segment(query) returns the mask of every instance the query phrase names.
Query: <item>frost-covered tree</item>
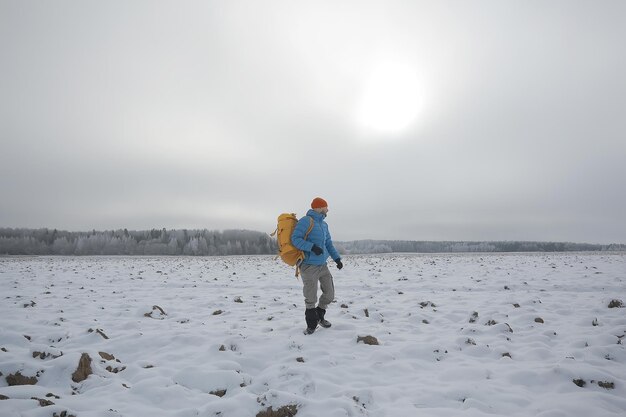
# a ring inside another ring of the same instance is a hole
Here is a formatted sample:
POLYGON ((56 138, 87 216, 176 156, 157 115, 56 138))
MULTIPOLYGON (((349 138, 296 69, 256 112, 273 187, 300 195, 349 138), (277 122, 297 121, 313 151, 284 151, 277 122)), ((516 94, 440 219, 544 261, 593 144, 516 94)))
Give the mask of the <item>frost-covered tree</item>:
MULTIPOLYGON (((197 256, 271 254, 277 253, 277 242, 264 233, 246 230, 233 230, 217 231, 205 230, 177 230, 155 229, 140 231, 130 231, 126 229, 111 231, 70 232, 54 229, 22 229, 0 228, 0 254, 21 255, 183 255, 197 256)), ((626 251, 626 244, 598 245, 561 242, 466 242, 444 241, 391 241, 361 240, 350 242, 335 242, 339 251, 344 254, 409 252, 415 253, 458 252, 503 252, 596 251, 626 251)))

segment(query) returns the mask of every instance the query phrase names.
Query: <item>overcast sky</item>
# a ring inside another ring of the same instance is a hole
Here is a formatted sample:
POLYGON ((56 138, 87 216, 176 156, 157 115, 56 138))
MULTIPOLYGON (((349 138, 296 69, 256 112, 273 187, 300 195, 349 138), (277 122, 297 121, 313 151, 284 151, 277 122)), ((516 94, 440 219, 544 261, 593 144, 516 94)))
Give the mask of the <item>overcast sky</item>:
POLYGON ((330 202, 328 222, 334 239, 489 240, 549 240, 599 243, 626 242, 626 2, 622 1, 178 1, 0 1, 0 227, 46 227, 66 230, 184 228, 273 230, 280 212, 305 214, 313 197, 320 196, 330 202))

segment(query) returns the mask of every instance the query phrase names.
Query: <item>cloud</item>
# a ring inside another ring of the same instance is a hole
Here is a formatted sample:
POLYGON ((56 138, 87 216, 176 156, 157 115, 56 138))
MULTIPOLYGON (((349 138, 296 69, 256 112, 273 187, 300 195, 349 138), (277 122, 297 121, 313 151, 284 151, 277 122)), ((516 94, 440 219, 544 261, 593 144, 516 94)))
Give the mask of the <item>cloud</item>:
POLYGON ((625 12, 623 2, 608 2, 601 8, 583 3, 514 4, 486 1, 470 5, 451 2, 197 2, 175 5, 165 2, 102 3, 90 2, 4 2, 0 11, 0 52, 3 59, 0 105, 0 224, 7 226, 46 226, 72 229, 93 228, 189 227, 269 229, 280 211, 304 212, 317 194, 331 202, 331 227, 337 238, 468 239, 533 239, 607 242, 626 239, 620 178, 626 177, 626 143, 623 138, 626 103, 626 56, 621 52, 624 30, 620 18, 625 12), (423 107, 414 123, 393 134, 365 132, 357 116, 371 72, 390 63, 414 72, 423 90, 423 107))

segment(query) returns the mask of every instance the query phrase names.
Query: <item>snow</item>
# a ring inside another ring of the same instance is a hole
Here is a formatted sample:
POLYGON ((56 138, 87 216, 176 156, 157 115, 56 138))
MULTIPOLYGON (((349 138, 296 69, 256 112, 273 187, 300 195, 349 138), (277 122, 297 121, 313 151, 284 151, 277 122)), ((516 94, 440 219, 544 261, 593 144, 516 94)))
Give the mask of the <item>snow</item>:
POLYGON ((612 300, 626 301, 626 253, 562 253, 552 254, 375 255, 345 257, 343 271, 331 266, 335 279, 337 301, 329 307, 326 317, 334 325, 306 337, 301 283, 291 269, 270 256, 207 257, 0 257, 0 399, 0 416, 49 417, 64 412, 81 417, 150 416, 253 416, 269 407, 297 406, 297 416, 536 416, 626 416, 626 309, 607 307, 612 300), (93 374, 82 382, 71 381, 82 353, 90 355, 93 374), (8 386, 6 377, 19 371, 23 376, 38 377, 38 384, 8 386), (375 336, 380 345, 357 343, 358 336, 375 336), (43 408, 33 397, 54 402, 43 408), (573 381, 584 380, 582 388, 573 381))

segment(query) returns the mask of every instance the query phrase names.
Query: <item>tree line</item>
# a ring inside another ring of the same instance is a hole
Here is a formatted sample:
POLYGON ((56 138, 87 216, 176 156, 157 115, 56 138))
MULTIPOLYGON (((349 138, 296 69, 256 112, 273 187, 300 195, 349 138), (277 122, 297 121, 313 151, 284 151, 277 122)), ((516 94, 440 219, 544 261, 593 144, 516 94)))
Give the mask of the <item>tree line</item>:
MULTIPOLYGON (((56 229, 22 229, 0 228, 0 255, 178 255, 201 256, 252 255, 276 254, 278 250, 277 242, 266 233, 246 230, 227 230, 221 231, 199 230, 177 230, 157 229, 138 231, 124 230, 80 232, 60 231, 56 229)), ((582 251, 626 251, 626 245, 622 244, 605 245, 581 243, 557 242, 500 241, 478 242, 456 241, 400 241, 378 240, 360 240, 348 242, 334 242, 341 254, 408 253, 457 253, 480 252, 559 252, 582 251)))
POLYGON ((189 255, 193 256, 273 254, 277 252, 277 243, 265 233, 245 230, 210 231, 206 230, 177 230, 155 229, 143 231, 130 231, 126 229, 111 231, 72 232, 46 229, 16 229, 0 228, 0 254, 17 255, 189 255))
POLYGON ((491 241, 481 242, 459 241, 394 241, 361 240, 349 242, 340 242, 335 245, 340 252, 348 254, 373 253, 458 253, 481 252, 560 252, 583 251, 626 251, 626 244, 613 244, 605 245, 597 244, 562 242, 511 241, 491 241))

